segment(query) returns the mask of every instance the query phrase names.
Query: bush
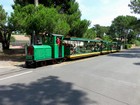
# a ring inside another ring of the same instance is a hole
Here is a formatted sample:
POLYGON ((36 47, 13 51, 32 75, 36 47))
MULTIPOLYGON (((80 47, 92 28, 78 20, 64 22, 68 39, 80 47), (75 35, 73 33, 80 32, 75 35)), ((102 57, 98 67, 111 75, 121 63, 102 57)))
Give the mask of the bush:
POLYGON ((131 48, 132 45, 130 44, 125 44, 124 48, 127 49, 131 48))
POLYGON ((10 42, 15 42, 15 38, 16 37, 12 36, 11 35, 10 42))
POLYGON ((140 41, 139 40, 135 40, 135 44, 136 46, 140 46, 140 41))

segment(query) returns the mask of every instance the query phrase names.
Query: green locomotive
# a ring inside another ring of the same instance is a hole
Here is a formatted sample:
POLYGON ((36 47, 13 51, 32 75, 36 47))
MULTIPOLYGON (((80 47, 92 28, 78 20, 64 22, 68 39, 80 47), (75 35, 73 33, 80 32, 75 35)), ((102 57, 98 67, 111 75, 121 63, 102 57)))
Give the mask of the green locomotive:
POLYGON ((62 35, 52 34, 50 35, 36 36, 36 38, 35 38, 33 43, 35 43, 31 45, 26 47, 26 66, 32 66, 30 65, 36 66, 36 63, 42 61, 48 61, 52 60, 52 61, 60 59, 63 59, 64 57, 64 45, 62 43, 64 37, 62 35))
POLYGON ((46 35, 39 35, 35 37, 32 38, 32 45, 28 46, 27 45, 25 49, 26 55, 26 61, 25 61, 27 68, 28 66, 32 66, 36 67, 37 63, 40 62, 44 63, 49 62, 54 62, 61 61, 65 59, 74 59, 86 57, 103 54, 113 52, 119 51, 119 47, 117 42, 111 42, 100 40, 93 40, 81 38, 64 38, 64 36, 63 35, 53 34, 48 34, 46 35))

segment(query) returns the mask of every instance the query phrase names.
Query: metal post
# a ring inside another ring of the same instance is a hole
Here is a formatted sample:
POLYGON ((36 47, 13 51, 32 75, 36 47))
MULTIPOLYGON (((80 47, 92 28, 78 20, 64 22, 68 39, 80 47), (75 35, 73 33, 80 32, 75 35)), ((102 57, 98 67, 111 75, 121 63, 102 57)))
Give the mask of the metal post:
POLYGON ((32 33, 31 40, 32 38, 31 42, 31 45, 34 45, 35 43, 35 31, 33 31, 32 33))
POLYGON ((39 3, 38 0, 34 0, 35 6, 38 6, 39 3))

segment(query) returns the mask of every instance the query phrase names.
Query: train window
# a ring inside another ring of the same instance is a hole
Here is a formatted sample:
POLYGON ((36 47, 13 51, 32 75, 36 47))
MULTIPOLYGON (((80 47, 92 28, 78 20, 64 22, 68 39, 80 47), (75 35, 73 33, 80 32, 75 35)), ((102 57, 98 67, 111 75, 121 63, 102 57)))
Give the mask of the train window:
POLYGON ((58 36, 56 39, 56 43, 60 46, 61 42, 61 40, 58 36))
POLYGON ((42 45, 42 37, 40 36, 36 36, 35 41, 35 45, 42 45))

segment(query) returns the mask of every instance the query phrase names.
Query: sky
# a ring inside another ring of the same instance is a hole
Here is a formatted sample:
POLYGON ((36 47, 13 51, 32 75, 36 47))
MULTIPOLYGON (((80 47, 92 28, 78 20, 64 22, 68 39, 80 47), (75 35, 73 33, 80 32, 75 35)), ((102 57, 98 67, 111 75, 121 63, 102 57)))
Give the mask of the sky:
MULTIPOLYGON (((137 16, 135 17, 140 18, 140 15, 132 13, 131 14, 132 10, 131 11, 129 7, 128 8, 128 4, 130 4, 130 0, 76 0, 79 4, 79 8, 82 14, 81 18, 84 19, 86 19, 90 21, 91 23, 91 27, 92 27, 96 24, 100 24, 102 26, 110 26, 113 20, 118 16, 122 15, 127 16, 125 15, 137 16)), ((12 12, 13 11, 11 5, 13 4, 13 0, 0 0, 0 5, 3 5, 3 7, 10 16, 10 12, 12 12)))
POLYGON ((130 4, 130 0, 75 0, 79 3, 79 7, 81 11, 82 15, 82 19, 86 19, 91 21, 91 27, 96 24, 100 24, 102 26, 110 26, 115 17, 122 15, 124 16, 128 15, 135 16, 138 18, 140 18, 140 15, 136 14, 132 13, 131 14, 132 10, 131 11, 129 6, 128 8, 128 4, 130 4))
POLYGON ((13 11, 11 5, 14 4, 13 0, 0 0, 0 5, 2 5, 6 12, 8 12, 9 15, 11 11, 12 12, 13 11))

